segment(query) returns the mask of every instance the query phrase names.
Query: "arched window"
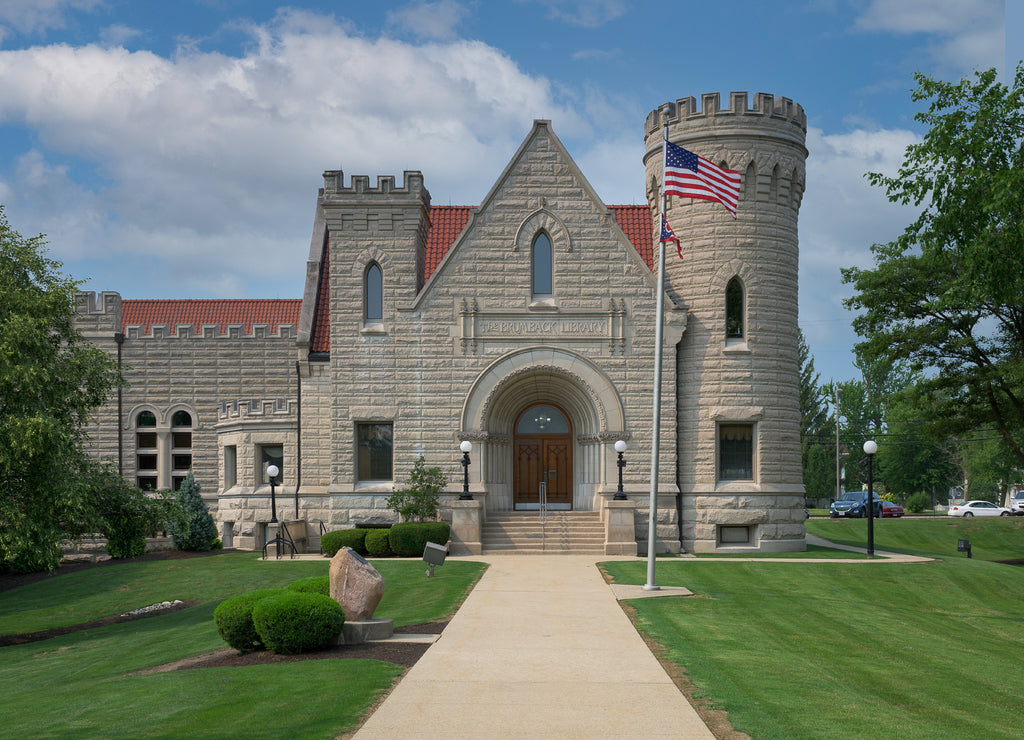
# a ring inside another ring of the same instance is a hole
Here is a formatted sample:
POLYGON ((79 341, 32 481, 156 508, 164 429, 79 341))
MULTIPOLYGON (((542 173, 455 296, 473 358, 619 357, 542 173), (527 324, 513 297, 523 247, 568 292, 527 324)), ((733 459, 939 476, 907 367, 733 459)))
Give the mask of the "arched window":
POLYGON ((173 490, 179 490, 192 466, 192 429, 193 423, 192 416, 188 411, 178 410, 172 415, 171 444, 171 481, 173 490))
POLYGON ((745 336, 744 327, 744 293, 742 283, 738 277, 734 277, 729 282, 726 289, 726 339, 741 339, 745 336))
POLYGON ((142 411, 136 417, 136 485, 143 490, 156 490, 158 486, 158 436, 156 430, 156 418, 154 413, 150 411, 142 411))
POLYGON ((550 297, 553 292, 552 278, 553 264, 553 251, 550 239, 544 232, 540 232, 535 238, 532 249, 532 291, 535 299, 550 297))
POLYGON ((365 303, 365 321, 370 322, 380 322, 383 318, 383 279, 381 267, 376 263, 371 263, 366 272, 364 293, 365 303))

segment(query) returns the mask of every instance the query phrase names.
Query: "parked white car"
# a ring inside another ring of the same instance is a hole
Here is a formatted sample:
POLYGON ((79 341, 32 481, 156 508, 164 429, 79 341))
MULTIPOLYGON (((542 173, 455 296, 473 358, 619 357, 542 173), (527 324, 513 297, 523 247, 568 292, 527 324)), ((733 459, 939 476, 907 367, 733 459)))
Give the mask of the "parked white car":
POLYGON ((1024 515, 1024 491, 1018 491, 1010 501, 1010 511, 1015 515, 1024 515))
POLYGON ((975 516, 1010 516, 1010 510, 987 501, 975 500, 962 504, 951 506, 948 512, 949 516, 956 516, 968 518, 975 516))

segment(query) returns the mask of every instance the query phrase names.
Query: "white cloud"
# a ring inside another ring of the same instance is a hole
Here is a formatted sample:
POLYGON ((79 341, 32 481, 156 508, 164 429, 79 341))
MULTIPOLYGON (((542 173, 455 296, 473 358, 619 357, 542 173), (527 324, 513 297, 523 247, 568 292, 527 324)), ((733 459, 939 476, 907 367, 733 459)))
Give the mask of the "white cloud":
MULTIPOLYGON (((31 127, 42 149, 6 178, 21 214, 30 214, 34 231, 46 231, 57 257, 71 263, 89 251, 114 263, 144 255, 154 276, 120 285, 102 284, 103 276, 89 286, 157 297, 202 294, 209 276, 234 271, 245 281, 290 274, 288 295, 300 295, 314 198, 322 170, 343 167, 347 174, 401 174, 405 169, 423 170, 436 203, 478 203, 537 118, 556 119, 560 131, 586 130, 582 115, 559 101, 547 80, 525 75, 505 53, 477 41, 416 46, 389 39, 372 40, 349 33, 344 25, 322 16, 288 12, 267 25, 252 28, 254 47, 240 58, 183 47, 170 59, 148 52, 106 47, 54 45, 0 53, 0 120, 31 127), (74 193, 54 217, 53 201, 74 193), (176 271, 182 276, 172 284, 159 277, 176 271), (46 163, 73 161, 74 181, 65 166, 46 163)), ((245 292, 245 284, 220 283, 221 287, 245 292)))
POLYGON ((69 11, 90 11, 102 5, 103 0, 3 0, 0 4, 0 24, 5 24, 22 33, 36 33, 51 29, 65 27, 65 14, 69 11))
POLYGON ((1006 33, 1004 0, 872 0, 856 22, 855 28, 865 31, 879 31, 900 34, 928 34, 937 37, 929 45, 933 62, 943 71, 996 67, 1003 67, 1006 33))
POLYGON ((849 348, 858 340, 849 325, 854 315, 842 308, 842 300, 852 295, 851 287, 841 284, 840 267, 871 266, 870 245, 890 241, 899 235, 917 214, 913 209, 888 203, 884 191, 871 185, 865 176, 866 172, 878 172, 891 176, 897 173, 907 146, 921 139, 907 130, 860 129, 841 134, 828 134, 812 126, 808 131, 807 184, 800 215, 800 305, 801 325, 820 369, 847 366, 849 372, 837 374, 839 378, 856 377, 849 348))
POLYGON ((439 0, 435 2, 428 2, 424 0, 417 0, 397 10, 389 11, 386 16, 387 23, 420 38, 444 41, 456 39, 456 27, 468 14, 467 8, 454 0, 439 0))
POLYGON ((625 0, 518 0, 522 2, 532 2, 547 8, 548 17, 574 25, 586 28, 595 28, 623 16, 629 8, 625 0))

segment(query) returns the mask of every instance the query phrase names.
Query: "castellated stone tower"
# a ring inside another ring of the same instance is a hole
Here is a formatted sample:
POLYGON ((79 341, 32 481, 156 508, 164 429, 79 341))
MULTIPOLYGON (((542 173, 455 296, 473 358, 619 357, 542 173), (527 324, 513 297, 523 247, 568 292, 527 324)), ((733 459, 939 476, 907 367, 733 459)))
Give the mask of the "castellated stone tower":
POLYGON ((720 203, 669 196, 666 217, 681 242, 682 260, 666 244, 666 293, 688 310, 688 326, 677 348, 677 479, 681 493, 683 542, 698 552, 730 550, 789 551, 805 549, 804 494, 801 469, 798 346, 798 213, 805 185, 806 116, 799 104, 759 92, 749 107, 746 92, 733 92, 724 110, 717 93, 703 95, 699 109, 693 97, 681 98, 648 114, 645 127, 645 182, 655 224, 659 216, 664 126, 667 121, 669 140, 711 161, 741 173, 742 181, 736 220, 720 203))

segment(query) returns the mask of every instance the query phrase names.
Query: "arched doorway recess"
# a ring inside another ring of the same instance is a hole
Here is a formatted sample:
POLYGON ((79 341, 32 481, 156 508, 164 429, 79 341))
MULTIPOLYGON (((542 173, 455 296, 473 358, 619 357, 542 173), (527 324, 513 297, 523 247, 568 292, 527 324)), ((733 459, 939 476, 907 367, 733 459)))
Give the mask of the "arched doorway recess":
POLYGON ((540 508, 543 490, 548 510, 569 510, 573 508, 573 439, 571 422, 557 406, 542 403, 530 406, 521 413, 516 423, 514 439, 513 508, 517 510, 534 510, 540 508))

